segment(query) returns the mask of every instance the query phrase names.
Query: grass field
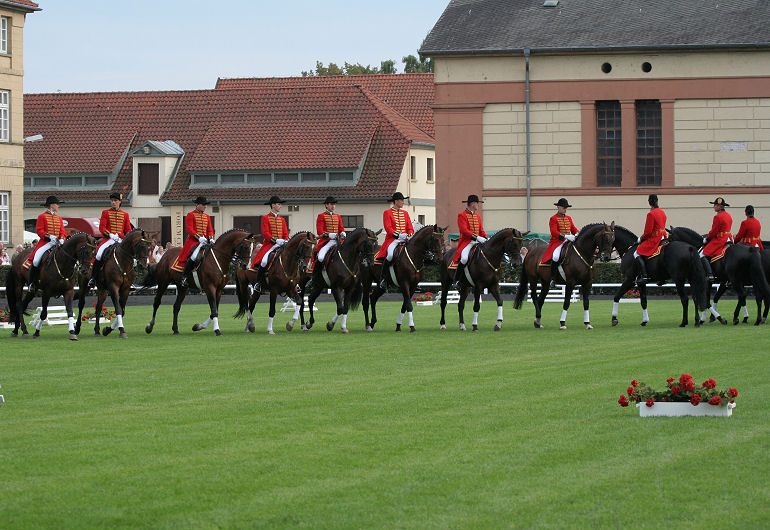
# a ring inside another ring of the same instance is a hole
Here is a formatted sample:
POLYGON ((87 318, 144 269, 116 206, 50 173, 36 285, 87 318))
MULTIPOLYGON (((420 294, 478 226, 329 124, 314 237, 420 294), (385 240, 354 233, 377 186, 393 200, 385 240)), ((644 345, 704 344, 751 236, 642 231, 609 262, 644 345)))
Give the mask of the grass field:
MULTIPOLYGON (((243 333, 243 322, 230 319, 234 306, 222 307, 222 338, 189 329, 207 316, 205 306, 184 305, 181 316, 182 337, 170 335, 170 307, 162 306, 153 335, 143 333, 151 308, 130 307, 126 322, 129 339, 90 337, 91 327, 85 328, 78 343, 67 341, 65 325, 43 329, 40 340, 11 339, 6 329, 0 337, 0 382, 6 403, 0 405, 0 528, 178 527, 443 528, 557 527, 722 528, 770 527, 770 398, 770 327, 706 325, 703 329, 679 329, 680 305, 673 301, 651 301, 651 325, 641 329, 639 305, 621 305, 620 326, 610 327, 610 301, 593 301, 591 314, 596 330, 583 330, 581 304, 572 304, 566 332, 557 330, 561 304, 546 304, 543 330, 534 330, 532 305, 515 312, 507 301, 504 330, 494 334, 495 303, 483 303, 480 333, 457 332, 456 306, 450 306, 450 330, 438 331, 439 307, 416 307, 417 334, 393 333, 397 303, 381 303, 378 331, 365 333, 360 311, 349 319, 350 336, 324 330, 332 305, 321 304, 320 324, 309 333, 283 331, 289 312, 276 317, 276 336, 265 335, 266 315, 258 315, 256 336, 243 333), (616 401, 634 377, 657 388, 684 372, 740 390, 732 418, 639 418, 635 408, 620 408, 616 401)), ((722 313, 731 314, 731 302, 721 304, 722 313)))

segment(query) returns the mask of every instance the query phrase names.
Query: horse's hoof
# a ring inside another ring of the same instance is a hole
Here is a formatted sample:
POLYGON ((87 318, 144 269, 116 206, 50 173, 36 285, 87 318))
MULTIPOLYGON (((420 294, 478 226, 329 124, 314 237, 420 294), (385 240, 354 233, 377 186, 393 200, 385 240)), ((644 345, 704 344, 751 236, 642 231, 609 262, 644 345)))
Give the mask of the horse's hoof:
POLYGON ((145 331, 147 334, 151 334, 152 330, 153 332, 153 327, 148 325, 148 326, 145 327, 145 331))
POLYGON ((271 329, 266 332, 270 335, 275 335, 275 332, 271 329))
POLYGON ((12 337, 10 338, 14 338, 18 337, 18 333, 16 332, 12 332, 10 336, 12 337))
POLYGON ((113 330, 114 329, 110 327, 106 327, 102 330, 102 334, 105 336, 109 335, 113 330))
POLYGON ((217 329, 214 330, 216 336, 222 336, 222 334, 221 330, 217 329))
POLYGON ((611 321, 612 327, 613 327, 617 326, 619 322, 617 318, 616 317, 612 317, 612 323, 611 321))
POLYGON ((248 323, 246 328, 248 332, 253 333, 255 332, 255 325, 253 321, 252 321, 248 323))
POLYGON ((410 326, 410 333, 415 333, 416 331, 416 330, 415 326, 410 326))
POLYGON ((28 333, 24 333, 22 336, 22 339, 27 339, 29 338, 29 334, 28 333))
POLYGON ((502 323, 501 321, 497 321, 499 322, 493 327, 493 331, 500 331, 502 328, 502 323))
POLYGON ((733 324, 734 325, 738 325, 740 323, 739 319, 735 318, 734 317, 733 324))
POLYGON ((721 317, 718 317, 719 322, 723 325, 727 325, 728 323, 726 319, 724 317, 720 316, 721 317))
POLYGON ((401 324, 397 324, 396 327, 395 331, 398 332, 402 331, 401 330, 401 324))
POLYGON ((302 331, 304 332, 308 332, 310 331, 308 327, 305 325, 302 326, 302 331))
POLYGON ((334 328, 334 323, 333 323, 330 321, 326 323, 326 327, 327 331, 332 331, 334 328))
POLYGON ((461 323, 459 326, 460 331, 466 331, 466 327, 464 323, 461 323))
POLYGON ((534 321, 534 327, 537 329, 541 329, 545 327, 539 322, 540 321, 536 321, 538 320, 534 321))
POLYGON ((74 333, 70 333, 69 339, 72 341, 77 341, 79 340, 77 335, 74 333))
POLYGON ((440 330, 446 330, 446 325, 442 324, 441 326, 440 324, 440 330))
POLYGON ((472 324, 472 331, 477 332, 478 330, 478 325, 474 324, 473 326, 472 324))
POLYGON ((366 331, 369 332, 373 332, 373 327, 371 326, 366 326, 366 331))
POLYGON ((127 332, 123 331, 119 333, 119 338, 124 339, 128 338, 127 332))
MULTIPOLYGON (((683 328, 687 326, 687 323, 683 322, 678 326, 681 328, 683 328)), ((695 327, 699 327, 699 323, 696 322, 696 323, 695 327)))
MULTIPOLYGON (((702 326, 703 322, 701 321, 696 321, 694 326, 695 328, 699 328, 702 326)), ((684 323, 679 326, 681 327, 685 327, 686 323, 685 325, 684 323)))
POLYGON ((589 323, 585 323, 586 329, 586 330, 590 330, 594 329, 592 325, 589 323))
POLYGON ((754 324, 754 326, 758 326, 762 323, 761 320, 758 319, 754 324))
POLYGON ((765 324, 766 322, 766 318, 762 318, 761 320, 761 324, 765 324))
POLYGON ((560 330, 565 330, 567 329, 566 324, 565 322, 561 322, 560 325, 560 330))
POLYGON ((745 324, 749 323, 748 322, 748 317, 744 317, 742 322, 745 324))
POLYGON ((648 321, 642 321, 640 324, 640 326, 645 327, 647 325, 648 321))
POLYGON ((94 337, 101 338, 102 336, 100 332, 99 331, 95 331, 94 333, 94 337))
POLYGON ((286 323, 286 330, 290 332, 292 331, 294 326, 294 322, 290 321, 286 323))
POLYGON ((192 330, 195 332, 199 331, 202 329, 200 325, 200 324, 197 323, 192 326, 192 330))
POLYGON ((346 328, 341 328, 341 332, 344 334, 348 334, 349 332, 350 331, 346 328))
POLYGON ((33 334, 33 339, 38 339, 40 337, 39 333, 35 332, 37 333, 33 334))
POLYGON ((717 320, 717 319, 714 315, 710 315, 709 320, 709 322, 713 322, 717 320))

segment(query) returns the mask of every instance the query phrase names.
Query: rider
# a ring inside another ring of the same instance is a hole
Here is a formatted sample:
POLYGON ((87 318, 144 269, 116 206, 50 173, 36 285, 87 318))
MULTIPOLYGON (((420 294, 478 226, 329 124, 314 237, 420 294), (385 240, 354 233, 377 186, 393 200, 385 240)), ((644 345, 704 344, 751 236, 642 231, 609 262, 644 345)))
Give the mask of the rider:
POLYGON ((325 211, 318 214, 316 222, 317 231, 319 239, 317 243, 317 252, 315 253, 307 270, 307 274, 312 274, 316 261, 323 262, 328 252, 336 246, 338 241, 343 241, 346 236, 341 215, 335 212, 337 201, 333 196, 329 196, 324 200, 325 211))
POLYGON ((262 216, 261 223, 261 234, 263 238, 263 244, 251 264, 251 268, 257 271, 257 279, 252 287, 254 291, 259 291, 265 275, 270 253, 286 244, 289 237, 288 229, 285 219, 279 215, 282 205, 285 201, 276 196, 272 196, 265 204, 270 206, 270 210, 267 214, 262 216))
POLYGON ((738 234, 735 237, 735 242, 739 243, 743 243, 764 249, 764 247, 760 236, 761 228, 761 224, 754 216, 754 207, 751 205, 746 205, 745 212, 747 219, 741 222, 738 234))
POLYGON ((638 246, 634 253, 634 256, 639 272, 637 279, 637 285, 644 285, 647 281, 646 258, 655 253, 661 241, 665 237, 666 213, 658 206, 658 197, 655 193, 648 196, 648 203, 651 209, 647 214, 643 233, 637 240, 638 246))
POLYGON ((452 260, 448 268, 454 271, 454 276, 452 289, 458 289, 463 268, 467 263, 471 249, 478 243, 484 243, 488 237, 482 226, 481 218, 478 212, 479 204, 485 202, 480 200, 477 195, 472 194, 468 196, 467 201, 461 201, 466 203, 466 208, 458 214, 457 222, 460 234, 459 241, 452 260))
POLYGON ((191 273, 198 259, 202 245, 206 243, 214 244, 214 232, 209 215, 205 213, 206 207, 210 203, 204 196, 198 196, 194 201, 195 205, 195 209, 189 212, 185 218, 185 228, 187 232, 187 237, 183 247, 172 269, 179 271, 182 266, 184 266, 180 283, 181 287, 186 287, 188 275, 191 273))
POLYGON ((395 192, 388 201, 393 203, 392 207, 384 211, 383 216, 383 220, 384 230, 386 235, 385 240, 374 261, 382 261, 382 270, 379 285, 384 291, 387 285, 387 275, 397 244, 406 242, 407 238, 414 234, 414 229, 409 215, 407 211, 402 209, 406 197, 400 192, 395 192))
POLYGON ((729 206, 722 197, 717 197, 714 201, 710 201, 709 204, 714 204, 713 208, 716 213, 713 219, 712 227, 709 233, 704 237, 703 242, 705 245, 699 254, 702 260, 709 282, 713 282, 714 278, 712 269, 710 263, 711 258, 719 256, 727 242, 731 240, 732 217, 724 208, 729 206))
POLYGON ((541 259, 541 263, 546 263, 551 259, 551 286, 555 285, 555 279, 558 275, 558 266, 561 256, 561 251, 565 241, 570 241, 574 242, 578 230, 574 224, 571 217, 566 214, 568 208, 573 207, 568 202, 566 198, 560 198, 558 202, 553 204, 557 207, 557 213, 552 216, 549 221, 550 237, 549 243, 541 259))
POLYGON ((128 213, 120 209, 123 197, 119 192, 112 192, 109 196, 111 207, 102 211, 99 228, 104 237, 97 250, 92 267, 91 275, 88 286, 93 287, 99 272, 103 263, 102 258, 105 252, 108 248, 116 243, 122 242, 122 238, 132 229, 128 213))
POLYGON ((42 204, 47 210, 39 215, 36 222, 36 231, 39 237, 38 243, 33 251, 28 258, 23 267, 29 269, 29 278, 28 283, 31 287, 37 280, 39 275, 39 266, 43 257, 47 250, 59 243, 63 242, 66 236, 62 219, 57 213, 59 208, 60 202, 57 197, 52 195, 47 197, 46 201, 42 204))

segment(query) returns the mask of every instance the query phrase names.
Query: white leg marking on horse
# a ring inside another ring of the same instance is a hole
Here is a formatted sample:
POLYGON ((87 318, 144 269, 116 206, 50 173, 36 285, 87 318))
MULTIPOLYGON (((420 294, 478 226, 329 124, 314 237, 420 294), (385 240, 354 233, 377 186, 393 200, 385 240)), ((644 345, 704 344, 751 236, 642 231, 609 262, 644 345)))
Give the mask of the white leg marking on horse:
POLYGON ((296 305, 292 319, 294 321, 298 320, 300 316, 300 306, 298 305, 296 305))
POLYGON ((211 317, 210 316, 207 320, 203 322, 200 326, 201 329, 206 329, 210 325, 212 321, 211 317))
POLYGON ((584 310, 584 322, 588 322, 590 321, 589 310, 584 310))
POLYGON ((501 305, 502 306, 498 306, 498 314, 497 319, 498 321, 502 321, 503 319, 503 306, 501 305))
POLYGON ((566 321, 567 311, 568 310, 563 310, 561 316, 560 321, 562 321, 562 322, 566 321))
POLYGON ((268 332, 274 331, 273 330, 273 323, 274 317, 269 317, 268 322, 268 326, 267 328, 268 332))
POLYGON ((715 305, 712 305, 709 309, 711 313, 715 318, 719 318, 720 316, 715 307, 715 305))
POLYGON ((118 315, 117 318, 117 324, 118 328, 122 328, 124 327, 122 315, 118 315))
POLYGON ((613 317, 617 317, 619 312, 619 302, 613 302, 612 311, 612 315, 613 317))
POLYGON ((701 316, 701 320, 704 321, 705 321, 708 313, 708 310, 703 310, 701 316))
POLYGON ((478 312, 474 311, 472 325, 478 325, 478 312))
POLYGON ((347 320, 347 314, 343 314, 341 317, 341 329, 343 329, 343 330, 347 328, 346 324, 347 320))
POLYGON ((402 324, 404 316, 404 313, 400 313, 399 317, 398 318, 396 323, 400 325, 401 324, 402 324))
POLYGON ((218 317, 214 317, 212 320, 213 320, 213 329, 215 330, 219 330, 219 326, 218 317))
POLYGON ((749 312, 747 308, 748 307, 744 305, 743 307, 742 305, 742 310, 744 318, 745 317, 749 317, 749 312))
POLYGON ((408 313, 408 318, 409 326, 413 328, 414 324, 413 314, 410 310, 408 313))
POLYGON ((649 318, 648 311, 649 310, 645 309, 643 311, 643 320, 644 322, 648 322, 650 320, 649 318))
POLYGON ((112 330, 116 329, 118 326, 118 317, 117 317, 111 322, 110 327, 112 330))
POLYGON ((74 332, 75 322, 75 318, 73 317, 69 317, 68 315, 68 328, 70 332, 74 332))
POLYGON ((338 321, 341 315, 340 314, 336 314, 332 317, 331 321, 334 325, 338 321))
POLYGON ((711 308, 710 308, 712 311, 712 313, 717 310, 717 302, 712 302, 711 308))

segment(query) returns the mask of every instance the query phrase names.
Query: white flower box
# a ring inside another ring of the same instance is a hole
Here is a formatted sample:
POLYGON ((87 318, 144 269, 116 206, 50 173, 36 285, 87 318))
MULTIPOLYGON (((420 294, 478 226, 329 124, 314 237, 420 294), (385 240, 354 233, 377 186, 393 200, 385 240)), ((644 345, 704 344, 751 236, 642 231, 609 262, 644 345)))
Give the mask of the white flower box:
POLYGON ((640 298, 621 298, 619 301, 619 303, 639 303, 641 302, 640 298))
POLYGON ((724 417, 731 416, 736 403, 729 403, 726 405, 711 405, 706 402, 702 402, 695 406, 688 402, 658 402, 656 401, 652 407, 647 407, 645 402, 641 402, 636 404, 639 409, 640 417, 665 416, 665 417, 684 416, 720 416, 724 417))

